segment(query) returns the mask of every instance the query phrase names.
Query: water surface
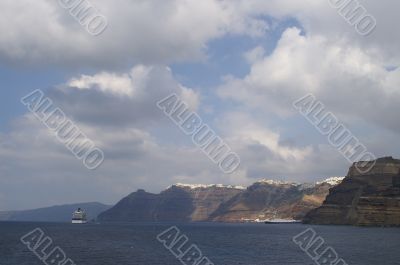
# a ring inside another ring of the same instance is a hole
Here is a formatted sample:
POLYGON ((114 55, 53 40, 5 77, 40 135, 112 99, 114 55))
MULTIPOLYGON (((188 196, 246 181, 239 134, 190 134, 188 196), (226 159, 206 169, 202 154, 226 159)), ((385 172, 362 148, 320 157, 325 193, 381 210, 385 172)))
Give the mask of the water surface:
POLYGON ((189 238, 189 242, 197 245, 205 255, 216 265, 233 265, 237 264, 254 265, 270 264, 289 265, 315 264, 299 247, 292 242, 292 237, 310 227, 323 237, 328 245, 333 247, 348 264, 373 265, 389 265, 400 264, 400 229, 394 228, 366 228, 339 226, 308 226, 299 224, 285 225, 243 224, 217 224, 213 223, 187 224, 96 224, 79 225, 49 223, 18 223, 0 222, 0 265, 40 265, 44 264, 20 241, 20 237, 38 227, 53 239, 53 246, 60 246, 71 259, 78 265, 172 265, 181 264, 155 237, 172 225, 176 225, 189 238))

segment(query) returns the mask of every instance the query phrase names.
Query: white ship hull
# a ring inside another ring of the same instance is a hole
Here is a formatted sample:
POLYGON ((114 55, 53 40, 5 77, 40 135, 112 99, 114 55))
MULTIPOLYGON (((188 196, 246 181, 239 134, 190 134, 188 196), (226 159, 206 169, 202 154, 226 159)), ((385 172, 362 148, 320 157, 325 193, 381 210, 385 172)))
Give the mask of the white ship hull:
POLYGON ((72 220, 72 224, 84 224, 88 222, 84 220, 72 220))
POLYGON ((301 221, 299 220, 283 219, 269 219, 271 220, 266 220, 265 223, 268 224, 292 224, 301 223, 301 221))
POLYGON ((84 210, 80 208, 77 209, 79 210, 74 211, 72 215, 72 224, 83 224, 87 223, 87 221, 86 214, 84 210))

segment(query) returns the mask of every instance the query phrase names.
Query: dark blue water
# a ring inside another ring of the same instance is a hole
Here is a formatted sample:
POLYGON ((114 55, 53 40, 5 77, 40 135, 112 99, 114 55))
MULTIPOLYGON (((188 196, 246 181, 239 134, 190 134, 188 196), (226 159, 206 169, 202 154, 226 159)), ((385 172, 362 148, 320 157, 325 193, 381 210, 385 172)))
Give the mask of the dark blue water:
MULTIPOLYGON (((172 224, 134 224, 100 225, 93 224, 83 225, 36 223, 0 223, 0 265, 40 265, 44 264, 20 241, 20 237, 37 227, 42 228, 46 234, 52 238, 54 246, 60 246, 77 265, 115 265, 120 264, 161 265, 169 265, 182 264, 156 239, 156 235, 168 228, 172 224)), ((244 264, 249 265, 274 264, 286 265, 315 264, 302 250, 292 242, 292 237, 298 234, 310 226, 301 225, 229 224, 175 224, 189 237, 189 242, 197 245, 205 255, 216 265, 244 264)), ((382 265, 400 264, 400 229, 390 228, 367 228, 328 226, 311 226, 320 235, 326 240, 326 244, 333 247, 348 264, 373 265, 382 265)))

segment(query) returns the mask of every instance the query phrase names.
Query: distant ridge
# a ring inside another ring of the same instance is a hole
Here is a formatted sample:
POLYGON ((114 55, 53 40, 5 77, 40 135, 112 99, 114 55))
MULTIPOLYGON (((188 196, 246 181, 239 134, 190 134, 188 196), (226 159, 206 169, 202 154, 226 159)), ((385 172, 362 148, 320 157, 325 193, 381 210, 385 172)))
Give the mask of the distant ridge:
POLYGON ((177 183, 168 187, 167 188, 167 189, 171 188, 173 186, 185 188, 195 189, 202 188, 209 188, 214 187, 223 188, 238 189, 242 190, 247 188, 246 187, 240 186, 229 185, 217 184, 191 184, 177 183))
POLYGON ((104 222, 141 222, 146 221, 150 222, 165 221, 195 222, 204 221, 229 222, 254 222, 279 218, 291 220, 295 219, 299 220, 309 211, 320 206, 328 193, 329 189, 340 183, 343 178, 334 177, 317 183, 307 183, 303 184, 292 182, 262 179, 247 187, 217 184, 188 184, 178 183, 170 186, 159 194, 154 194, 141 190, 132 193, 121 200, 113 207, 98 216, 98 220, 104 222))
POLYGON ((76 209, 81 208, 85 210, 87 214, 89 220, 96 219, 98 214, 110 208, 111 206, 96 202, 91 202, 87 203, 83 203, 60 205, 36 209, 19 211, 6 211, 0 212, 0 221, 15 221, 38 222, 70 222, 72 214, 76 209))

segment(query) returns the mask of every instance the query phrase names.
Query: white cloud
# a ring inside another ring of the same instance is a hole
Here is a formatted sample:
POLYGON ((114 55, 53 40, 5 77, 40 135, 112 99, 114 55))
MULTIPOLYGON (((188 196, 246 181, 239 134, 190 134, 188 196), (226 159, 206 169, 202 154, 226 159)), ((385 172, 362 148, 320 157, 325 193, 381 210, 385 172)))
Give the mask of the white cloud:
POLYGON ((243 16, 239 10, 232 8, 230 4, 215 0, 175 0, 171 1, 153 0, 140 0, 136 1, 126 0, 91 0, 91 4, 102 14, 107 17, 109 24, 106 30, 99 36, 95 37, 87 33, 85 29, 63 8, 55 0, 44 0, 33 4, 28 0, 15 1, 11 0, 2 0, 0 6, 0 58, 12 62, 39 64, 47 64, 103 66, 115 66, 140 63, 161 63, 202 60, 206 58, 205 52, 207 43, 211 40, 222 36, 228 33, 256 36, 262 35, 268 27, 264 20, 243 16))
POLYGON ((263 59, 265 54, 265 50, 262 46, 258 46, 253 49, 249 51, 247 51, 244 55, 245 59, 251 64, 263 59))
POLYGON ((173 93, 178 94, 188 105, 190 109, 196 110, 200 103, 200 95, 192 89, 186 87, 176 81, 171 71, 168 67, 160 66, 151 66, 137 65, 126 73, 121 73, 103 72, 89 76, 85 75, 72 78, 65 84, 61 85, 57 89, 48 91, 51 98, 69 115, 74 119, 92 124, 114 126, 124 126, 152 124, 163 118, 163 113, 156 108, 156 102, 164 98, 173 93))
POLYGON ((82 89, 99 89, 100 91, 107 92, 115 94, 122 96, 127 96, 132 97, 137 89, 134 87, 139 85, 146 81, 145 79, 150 69, 148 67, 140 66, 133 69, 131 74, 126 74, 120 75, 113 73, 103 72, 92 76, 84 75, 78 78, 74 78, 70 80, 66 85, 73 88, 82 89))
POLYGON ((249 113, 241 112, 235 112, 225 113, 222 119, 220 126, 226 137, 235 143, 241 145, 260 145, 269 150, 272 154, 280 159, 291 160, 304 161, 311 152, 312 151, 310 147, 302 148, 296 148, 282 145, 279 132, 272 131, 272 130, 260 125, 258 121, 251 117, 249 113))
POLYGON ((224 138, 235 152, 237 152, 241 160, 241 165, 238 171, 231 176, 226 176, 236 183, 249 183, 263 178, 310 182, 335 174, 345 174, 348 164, 333 148, 326 144, 319 144, 296 141, 290 144, 281 136, 284 134, 280 129, 270 125, 264 114, 258 117, 251 112, 241 108, 240 111, 230 111, 222 114, 217 119, 218 127, 224 138))
POLYGON ((202 60, 206 59, 206 48, 209 41, 230 34, 243 34, 255 37, 263 35, 270 27, 262 17, 267 16, 282 19, 293 17, 300 21, 308 34, 323 35, 333 40, 345 38, 375 56, 381 56, 391 63, 398 65, 399 56, 400 36, 396 31, 395 24, 400 3, 388 0, 381 1, 367 0, 359 2, 378 20, 377 29, 368 37, 361 36, 330 6, 329 1, 311 0, 304 1, 284 0, 221 0, 176 0, 172 1, 152 0, 140 1, 120 0, 111 1, 103 0, 93 0, 89 2, 108 18, 109 26, 104 33, 97 37, 92 36, 64 9, 56 1, 48 0, 32 3, 27 0, 2 0, 0 4, 0 58, 5 61, 27 64, 47 64, 105 66, 132 65, 138 63, 164 63, 202 60))
POLYGON ((386 70, 384 61, 370 55, 361 49, 344 40, 332 41, 321 35, 304 36, 300 34, 300 29, 290 28, 284 32, 274 52, 262 60, 255 61, 252 65, 250 73, 244 79, 228 78, 225 84, 219 88, 218 92, 221 97, 227 99, 232 99, 238 102, 244 103, 251 108, 256 108, 285 117, 294 113, 292 102, 308 93, 314 93, 317 98, 326 104, 328 108, 348 121, 360 119, 372 122, 379 126, 383 126, 400 132, 396 118, 396 110, 400 103, 400 92, 396 88, 400 85, 398 77, 400 70, 390 71, 386 70))
POLYGON ((342 16, 338 14, 338 11, 331 6, 328 0, 309 0, 305 1, 287 0, 272 0, 268 1, 260 0, 241 0, 233 1, 225 0, 231 2, 232 6, 246 16, 263 15, 269 15, 278 19, 290 17, 296 18, 301 24, 309 35, 322 35, 331 40, 335 40, 346 39, 355 46, 361 47, 367 53, 385 60, 397 65, 399 64, 400 55, 397 50, 400 45, 400 34, 397 33, 396 24, 400 2, 389 0, 376 1, 374 0, 361 0, 355 1, 364 6, 368 13, 374 16, 377 21, 377 26, 375 31, 367 37, 359 35, 353 26, 349 25, 342 16))

